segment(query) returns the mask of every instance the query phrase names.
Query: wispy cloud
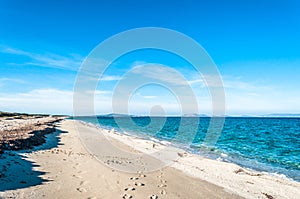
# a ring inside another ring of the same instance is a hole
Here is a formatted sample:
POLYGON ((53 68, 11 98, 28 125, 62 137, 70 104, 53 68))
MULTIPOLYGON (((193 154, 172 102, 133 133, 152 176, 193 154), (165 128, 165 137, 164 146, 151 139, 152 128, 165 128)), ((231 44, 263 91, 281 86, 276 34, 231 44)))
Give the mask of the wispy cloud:
POLYGON ((99 95, 108 95, 113 93, 111 91, 101 90, 89 90, 84 92, 88 94, 99 95))
POLYGON ((149 65, 149 67, 145 67, 140 65, 136 66, 135 65, 132 69, 132 72, 136 74, 155 81, 156 80, 174 85, 180 86, 183 85, 188 85, 188 82, 185 80, 183 75, 177 71, 169 67, 162 66, 158 65, 149 65))
POLYGON ((4 86, 8 83, 13 83, 16 84, 14 83, 23 84, 26 82, 20 79, 14 78, 9 78, 3 77, 5 78, 0 78, 0 87, 3 86, 4 86))
MULTIPOLYGON (((73 114, 73 96, 74 92, 71 90, 62 90, 51 88, 38 89, 32 90, 28 92, 14 93, 15 94, 0 93, 0 110, 16 112, 46 113, 57 114, 73 114)), ((95 90, 97 91, 91 91, 95 98, 95 110, 99 113, 106 113, 111 112, 111 98, 109 95, 112 93, 109 91, 95 90)))
POLYGON ((72 113, 72 100, 73 92, 68 90, 46 89, 36 89, 38 90, 33 90, 29 92, 25 92, 12 94, 0 94, 0 102, 1 100, 0 108, 1 110, 10 111, 22 112, 43 113, 55 113, 68 114, 72 113))
POLYGON ((119 76, 111 76, 107 75, 105 76, 104 76, 99 80, 104 81, 117 81, 121 79, 123 77, 119 76))
POLYGON ((272 88, 271 87, 267 85, 259 85, 255 82, 248 82, 242 79, 241 77, 227 76, 224 75, 219 77, 215 76, 209 76, 201 77, 201 76, 194 73, 191 73, 187 75, 193 78, 187 82, 192 86, 201 88, 208 87, 218 87, 222 86, 225 89, 230 89, 248 91, 254 91, 258 89, 263 89, 267 90, 272 88), (218 83, 213 83, 216 82, 220 82, 215 79, 220 78, 222 79, 223 85, 221 85, 218 83), (208 83, 206 80, 209 80, 209 85, 208 83))
POLYGON ((210 88, 217 87, 222 87, 225 89, 231 89, 247 91, 252 91, 258 89, 268 89, 268 86, 264 85, 259 85, 259 86, 252 82, 247 82, 242 80, 241 78, 229 76, 205 75, 201 75, 194 71, 186 71, 182 73, 171 68, 165 67, 153 67, 148 69, 150 70, 145 70, 145 67, 139 66, 134 66, 132 70, 137 74, 154 80, 158 80, 162 82, 166 82, 176 86, 189 85, 193 87, 201 88, 212 87, 210 88))
POLYGON ((36 66, 53 68, 57 68, 76 71, 79 67, 80 66, 82 61, 83 61, 83 57, 82 57, 78 55, 70 54, 66 56, 58 55, 59 54, 49 53, 49 52, 41 54, 42 53, 35 53, 14 48, 10 47, 2 47, 4 46, 0 47, 0 51, 1 53, 12 54, 18 56, 23 56, 29 58, 30 61, 19 63, 11 63, 9 64, 18 65, 32 65, 36 66))
MULTIPOLYGON (((38 89, 27 92, 17 93, 14 94, 0 93, 0 110, 9 111, 26 112, 62 114, 73 114, 73 90, 62 90, 50 88, 47 89, 38 89)), ((275 94, 271 96, 267 95, 258 91, 257 93, 246 93, 227 92, 227 114, 250 114, 259 113, 282 112, 289 112, 293 113, 299 112, 300 103, 300 99, 299 95, 283 98, 275 94)), ((180 114, 180 106, 174 97, 170 95, 166 95, 162 98, 155 95, 142 95, 137 93, 138 96, 129 101, 129 105, 130 113, 135 114, 147 114, 152 107, 159 104, 165 110, 167 114, 180 114)), ((87 91, 94 95, 94 100, 95 112, 99 114, 109 113, 113 111, 112 106, 112 92, 104 90, 97 90, 95 91, 87 91)), ((209 114, 211 113, 211 100, 209 96, 202 97, 197 96, 199 107, 199 112, 209 114)))
POLYGON ((0 78, 0 84, 4 82, 11 82, 24 83, 24 81, 20 79, 13 78, 9 78, 3 77, 5 78, 0 78))
POLYGON ((132 71, 136 74, 140 75, 153 80, 157 80, 161 82, 165 82, 171 84, 175 86, 188 86, 186 85, 195 86, 199 86, 203 88, 206 87, 217 87, 232 88, 236 86, 241 87, 251 87, 247 83, 229 80, 226 84, 222 81, 222 77, 217 75, 201 75, 193 70, 176 70, 172 67, 169 67, 157 65, 149 65, 149 68, 143 66, 147 65, 145 63, 141 65, 133 65, 132 71))
POLYGON ((258 86, 253 83, 247 82, 244 81, 233 77, 227 78, 225 77, 223 80, 224 84, 224 88, 231 89, 235 89, 246 90, 244 91, 248 90, 252 90, 256 88, 258 88, 258 86))
POLYGON ((198 84, 205 85, 205 83, 203 79, 201 78, 197 79, 190 80, 187 82, 191 85, 198 84))

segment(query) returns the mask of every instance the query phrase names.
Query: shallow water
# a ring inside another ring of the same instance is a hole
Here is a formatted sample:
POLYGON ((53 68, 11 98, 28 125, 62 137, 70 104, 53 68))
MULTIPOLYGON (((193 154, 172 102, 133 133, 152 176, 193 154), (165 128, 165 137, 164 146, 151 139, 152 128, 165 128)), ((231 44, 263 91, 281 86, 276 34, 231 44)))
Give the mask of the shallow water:
POLYGON ((235 163, 245 167, 261 171, 277 174, 281 174, 300 182, 300 118, 241 118, 227 117, 218 140, 214 145, 203 147, 204 140, 208 129, 211 118, 207 117, 196 118, 194 117, 189 118, 171 117, 164 118, 162 117, 120 117, 116 120, 112 117, 107 117, 101 116, 94 120, 90 117, 75 118, 101 127, 109 129, 113 128, 121 133, 131 134, 148 139, 153 137, 159 140, 171 141, 174 145, 187 150, 193 153, 200 154, 212 158, 235 163))

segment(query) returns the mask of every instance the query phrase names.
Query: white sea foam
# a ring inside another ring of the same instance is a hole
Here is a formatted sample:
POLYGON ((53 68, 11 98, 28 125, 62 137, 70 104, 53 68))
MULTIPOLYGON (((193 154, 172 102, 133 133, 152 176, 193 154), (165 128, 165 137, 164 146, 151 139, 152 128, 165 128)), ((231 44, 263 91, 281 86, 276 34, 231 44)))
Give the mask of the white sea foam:
POLYGON ((229 156, 228 155, 224 153, 221 153, 221 157, 225 158, 229 156))

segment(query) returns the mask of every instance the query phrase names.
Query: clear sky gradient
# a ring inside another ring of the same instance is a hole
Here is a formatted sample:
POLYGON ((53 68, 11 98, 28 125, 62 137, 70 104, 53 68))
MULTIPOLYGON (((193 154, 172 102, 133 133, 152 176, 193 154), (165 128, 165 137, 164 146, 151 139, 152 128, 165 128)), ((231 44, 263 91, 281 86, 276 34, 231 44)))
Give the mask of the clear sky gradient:
MULTIPOLYGON (((72 96, 74 82, 81 63, 90 52, 94 48, 102 41, 117 33, 133 28, 146 27, 160 27, 172 29, 183 33, 191 37, 202 45, 217 65, 223 78, 226 95, 227 113, 231 115, 281 113, 300 113, 300 1, 295 0, 281 1, 264 0, 240 1, 236 0, 194 1, 149 0, 129 1, 116 0, 84 1, 74 1, 0 0, 0 110, 22 112, 38 112, 72 114, 72 96)), ((114 86, 126 71, 140 64, 149 63, 158 63, 167 65, 179 71, 191 84, 198 98, 200 108, 199 113, 210 113, 210 107, 209 95, 199 80, 197 75, 187 63, 167 53, 148 50, 141 52, 131 53, 118 59, 106 73, 103 82, 98 88, 96 95, 96 113, 110 113, 110 99, 114 86)), ((148 114, 151 106, 157 104, 165 105, 168 114, 179 114, 175 98, 168 91, 152 86, 137 90, 131 101, 131 113, 136 114, 148 114)))

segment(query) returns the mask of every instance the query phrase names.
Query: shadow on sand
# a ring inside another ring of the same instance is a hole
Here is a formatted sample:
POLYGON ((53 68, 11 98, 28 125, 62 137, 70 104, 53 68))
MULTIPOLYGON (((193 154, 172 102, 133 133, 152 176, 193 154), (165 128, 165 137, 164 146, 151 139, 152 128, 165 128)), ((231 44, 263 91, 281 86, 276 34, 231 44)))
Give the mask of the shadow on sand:
POLYGON ((46 134, 46 143, 39 146, 35 147, 31 150, 15 151, 6 151, 2 154, 0 154, 0 192, 19 189, 44 184, 42 183, 46 182, 50 180, 43 179, 42 176, 47 173, 45 172, 38 171, 40 166, 26 157, 26 153, 32 153, 41 150, 46 150, 54 148, 60 145, 60 140, 59 135, 63 133, 68 133, 65 131, 61 131, 56 129, 56 131, 50 134, 46 134))

